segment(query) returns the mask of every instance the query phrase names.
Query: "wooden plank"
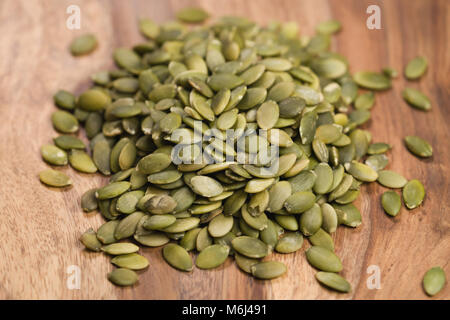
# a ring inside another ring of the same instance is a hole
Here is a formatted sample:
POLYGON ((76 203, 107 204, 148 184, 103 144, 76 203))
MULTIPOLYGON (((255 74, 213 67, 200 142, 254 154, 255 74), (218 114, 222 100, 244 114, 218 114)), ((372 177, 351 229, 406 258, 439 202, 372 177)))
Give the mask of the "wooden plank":
MULTIPOLYGON (((449 90, 449 2, 444 0, 428 1, 424 0, 368 1, 353 0, 313 1, 283 0, 148 1, 45 1, 5 0, 0 2, 0 113, 2 142, 0 152, 0 211, 2 218, 0 225, 0 299, 9 299, 303 299, 421 299, 426 297, 421 287, 421 278, 428 268, 439 264, 450 275, 449 206, 449 90), (93 72, 113 67, 111 53, 114 47, 132 45, 142 40, 136 26, 138 17, 149 17, 161 23, 174 17, 174 12, 187 5, 201 5, 215 18, 223 14, 244 15, 261 23, 277 20, 297 21, 303 34, 312 34, 316 23, 331 18, 342 20, 344 30, 333 40, 334 49, 348 57, 352 71, 365 69, 378 70, 389 65, 400 71, 409 59, 418 54, 424 54, 429 60, 429 70, 424 78, 414 83, 406 82, 401 76, 394 81, 394 90, 377 95, 372 120, 364 127, 372 131, 374 141, 384 141, 392 144, 390 169, 403 173, 408 178, 419 178, 428 191, 423 207, 413 211, 404 210, 394 219, 383 214, 379 198, 385 189, 375 183, 363 188, 359 203, 363 216, 363 223, 358 229, 340 228, 334 236, 337 252, 344 262, 343 275, 352 283, 352 293, 341 295, 323 289, 314 279, 315 271, 306 262, 303 249, 295 254, 273 256, 288 265, 288 274, 271 282, 255 280, 239 271, 233 261, 227 261, 224 266, 212 271, 195 270, 191 273, 182 273, 169 268, 162 259, 160 249, 143 249, 150 262, 149 269, 141 273, 139 285, 127 289, 116 288, 107 281, 105 274, 113 269, 106 256, 83 251, 77 237, 88 228, 101 226, 102 218, 95 214, 84 214, 79 207, 79 198, 86 189, 102 185, 107 180, 97 175, 78 174, 68 168, 62 169, 74 179, 74 186, 65 192, 42 187, 36 174, 47 166, 40 160, 39 147, 56 136, 49 121, 50 113, 55 110, 50 96, 61 87, 79 94, 90 85, 88 78, 93 72), (67 49, 69 43, 77 34, 94 32, 99 40, 99 48, 88 57, 72 58, 67 49), (433 111, 426 113, 415 110, 403 103, 400 92, 406 85, 419 88, 432 97, 433 111), (401 140, 407 134, 418 134, 434 145, 433 159, 420 160, 407 153, 401 140), (382 8, 382 30, 366 29, 366 7, 374 2, 382 8), (72 4, 80 5, 82 15, 82 29, 73 31, 66 28, 66 8, 72 4), (366 283, 368 278, 367 267, 377 265, 381 271, 381 290, 368 290, 366 283), (81 274, 81 289, 69 290, 67 268, 72 265, 80 266, 81 274)), ((449 299, 450 289, 448 285, 435 299, 449 299)))

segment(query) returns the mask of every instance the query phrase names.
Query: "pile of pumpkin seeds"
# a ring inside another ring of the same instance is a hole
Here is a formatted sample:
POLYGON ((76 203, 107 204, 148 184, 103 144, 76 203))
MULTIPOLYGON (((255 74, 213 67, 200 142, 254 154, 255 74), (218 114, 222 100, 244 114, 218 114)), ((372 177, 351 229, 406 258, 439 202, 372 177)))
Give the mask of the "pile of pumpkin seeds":
MULTIPOLYGON (((231 255, 241 270, 259 279, 272 279, 282 275, 288 270, 282 262, 265 259, 274 251, 285 254, 301 250, 305 237, 312 245, 306 252, 306 259, 318 272, 315 278, 323 285, 340 292, 350 292, 351 286, 339 273, 344 267, 336 253, 332 235, 341 226, 356 228, 361 224, 361 213, 353 203, 358 198, 362 183, 377 181, 386 188, 403 189, 403 200, 408 210, 418 207, 424 199, 425 191, 421 181, 408 179, 387 169, 390 144, 372 141, 372 134, 362 127, 369 121, 376 91, 389 89, 397 71, 386 67, 382 72, 364 71, 350 74, 347 58, 330 50, 330 36, 341 29, 341 24, 335 20, 320 23, 313 37, 300 36, 297 24, 272 22, 266 28, 241 17, 223 17, 210 26, 189 27, 183 23, 200 23, 209 16, 202 9, 188 8, 176 14, 179 21, 158 25, 148 19, 139 20, 139 28, 146 40, 130 48, 117 48, 112 55, 117 69, 92 74, 93 86, 76 97, 63 89, 55 94, 54 101, 60 109, 52 114, 53 127, 62 134, 54 139, 55 145, 42 146, 42 158, 52 166, 62 166, 68 163, 77 171, 110 176, 108 185, 85 192, 80 201, 85 213, 98 210, 106 221, 97 231, 90 229, 81 236, 81 241, 89 250, 107 253, 117 268, 107 275, 110 281, 119 286, 133 285, 139 278, 135 272, 150 265, 146 258, 138 253, 139 246, 162 247, 162 255, 171 267, 188 272, 194 268, 191 252, 198 252, 194 266, 203 269, 218 268, 231 255), (238 141, 246 159, 258 159, 252 162, 237 161, 238 141), (90 145, 76 137, 81 124, 84 128, 90 145), (182 163, 174 161, 175 146, 180 147, 182 163), (272 146, 279 150, 276 158, 264 152, 272 146), (265 170, 275 164, 277 170, 265 170)), ((40 174, 41 181, 49 186, 62 187, 72 184, 71 179, 59 171, 49 169, 40 174)), ((433 149, 424 139, 412 136, 405 138, 408 150, 421 157, 430 157, 433 149)), ((70 51, 75 55, 87 54, 96 48, 98 42, 90 34, 74 40, 70 51)), ((403 93, 406 101, 414 107, 428 111, 431 105, 427 96, 409 87, 403 93)), ((387 191, 381 198, 383 209, 391 216, 397 215, 401 206, 400 196, 394 191, 387 191)), ((417 57, 406 67, 405 76, 409 79, 418 79, 426 70, 426 59, 417 57)))

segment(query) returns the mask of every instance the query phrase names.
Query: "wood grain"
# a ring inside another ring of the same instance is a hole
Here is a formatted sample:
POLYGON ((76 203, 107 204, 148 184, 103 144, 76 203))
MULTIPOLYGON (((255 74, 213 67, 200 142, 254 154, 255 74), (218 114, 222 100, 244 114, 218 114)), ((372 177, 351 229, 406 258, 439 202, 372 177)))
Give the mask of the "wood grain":
MULTIPOLYGON (((0 100, 0 216, 0 299, 331 299, 426 299, 421 286, 422 275, 432 266, 441 265, 450 277, 449 203, 450 199, 449 103, 450 37, 450 4, 445 0, 362 1, 358 0, 271 1, 267 0, 139 1, 44 1, 4 0, 0 3, 0 100), (119 289, 110 284, 105 276, 112 268, 106 255, 86 253, 78 241, 79 234, 90 227, 98 227, 103 221, 98 214, 84 214, 79 207, 80 196, 86 190, 103 184, 106 180, 97 175, 79 175, 69 168, 63 169, 74 179, 74 186, 66 191, 48 189, 39 183, 37 173, 47 166, 40 160, 39 147, 56 136, 48 118, 54 109, 51 98, 56 89, 63 88, 78 93, 90 85, 88 79, 91 73, 112 67, 111 52, 116 46, 130 46, 142 40, 136 26, 138 17, 149 17, 160 23, 174 17, 174 12, 187 5, 201 5, 215 17, 225 14, 244 15, 263 24, 273 20, 298 21, 303 34, 312 34, 317 23, 330 18, 342 20, 343 29, 333 41, 334 49, 348 57, 352 71, 365 69, 378 70, 389 65, 400 71, 408 60, 420 53, 429 59, 429 71, 419 82, 407 83, 402 76, 394 81, 394 90, 377 95, 371 122, 365 126, 373 133, 374 141, 386 141, 394 146, 389 153, 390 169, 403 173, 407 178, 418 178, 425 184, 427 193, 423 206, 413 211, 402 210, 395 219, 384 214, 380 205, 380 195, 386 189, 374 183, 364 187, 358 203, 363 215, 363 223, 358 229, 340 228, 334 236, 338 255, 343 259, 344 268, 343 275, 352 283, 353 291, 342 296, 322 288, 314 279, 315 271, 305 262, 304 249, 294 254, 273 257, 286 263, 290 271, 282 278, 268 282, 255 280, 239 271, 232 260, 214 271, 195 270, 191 273, 176 272, 163 262, 160 248, 141 250, 150 260, 150 268, 141 274, 139 284, 133 288, 119 289), (69 43, 77 34, 94 32, 99 40, 99 48, 88 57, 72 58, 67 49, 69 43), (434 157, 428 160, 417 159, 407 152, 402 143, 402 136, 416 133, 431 142, 434 148, 434 157), (401 91, 406 85, 421 89, 432 98, 433 111, 426 113, 412 109, 402 101, 401 91), (382 11, 382 30, 368 30, 365 23, 367 18, 366 9, 369 4, 378 4, 382 11), (79 5, 82 13, 81 30, 66 29, 66 8, 71 4, 79 5), (81 289, 72 291, 67 288, 67 268, 76 264, 81 270, 81 289), (381 274, 381 290, 367 289, 367 268, 372 265, 380 266, 381 274)), ((435 299, 449 299, 450 293, 448 285, 435 299)))

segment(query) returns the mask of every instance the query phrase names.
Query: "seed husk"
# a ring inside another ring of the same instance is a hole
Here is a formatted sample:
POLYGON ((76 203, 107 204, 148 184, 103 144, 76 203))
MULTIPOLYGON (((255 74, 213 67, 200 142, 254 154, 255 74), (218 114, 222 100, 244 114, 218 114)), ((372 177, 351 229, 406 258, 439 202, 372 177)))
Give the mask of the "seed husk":
POLYGON ((355 108, 359 110, 370 110, 372 107, 375 101, 375 96, 373 92, 368 92, 366 93, 361 94, 356 98, 355 103, 355 108))
POLYGON ((134 271, 124 268, 118 268, 107 274, 108 280, 116 285, 121 286, 131 286, 135 284, 138 280, 138 275, 134 271))
POLYGON ((166 245, 163 249, 163 256, 167 263, 173 267, 179 270, 186 271, 191 271, 193 268, 193 263, 191 258, 188 252, 183 247, 173 243, 171 243, 166 245))
POLYGON ((341 276, 335 273, 331 272, 325 272, 321 271, 317 273, 316 273, 315 277, 319 282, 327 287, 336 291, 346 293, 350 292, 351 288, 351 285, 341 276))
POLYGON ((337 228, 338 224, 338 220, 337 215, 335 210, 330 204, 326 203, 325 203, 321 205, 322 215, 322 226, 321 226, 326 232, 331 233, 335 232, 337 228))
POLYGON ((244 221, 252 228, 261 231, 267 228, 268 224, 268 219, 266 215, 263 212, 256 216, 252 216, 248 211, 247 209, 247 205, 244 204, 241 209, 241 216, 244 221))
POLYGON ((408 181, 401 175, 393 171, 389 170, 381 170, 379 171, 378 172, 378 176, 377 181, 382 185, 386 187, 395 189, 396 188, 401 188, 405 186, 405 185, 408 181))
POLYGON ((405 68, 404 73, 405 77, 409 80, 414 80, 420 78, 426 71, 428 64, 428 62, 426 58, 422 56, 418 56, 409 61, 406 67, 405 68))
POLYGON ((410 152, 417 156, 427 158, 427 157, 431 157, 433 152, 432 147, 428 142, 421 138, 416 136, 406 136, 404 139, 405 144, 410 152))
POLYGON ((230 247, 220 244, 213 244, 203 249, 199 254, 196 260, 196 266, 201 269, 210 269, 215 268, 223 264, 227 258, 229 253, 230 247))
POLYGON ((420 91, 416 89, 412 88, 406 88, 402 91, 402 95, 405 101, 411 106, 420 110, 427 111, 431 109, 431 102, 427 96, 420 91))
POLYGON ((425 191, 424 187, 420 181, 416 179, 413 179, 408 182, 403 188, 402 192, 403 198, 405 205, 408 209, 413 209, 419 206, 420 206, 424 199, 425 195, 425 191))
POLYGON ((250 267, 252 275, 256 278, 261 279, 267 280, 277 278, 281 276, 285 273, 286 273, 287 269, 286 265, 281 262, 277 261, 265 261, 256 264, 250 267))
POLYGON ((401 206, 401 199, 400 197, 396 192, 392 191, 387 191, 382 194, 381 199, 382 206, 384 210, 388 215, 392 216, 396 216, 400 210, 401 206))
POLYGON ((97 41, 96 37, 92 34, 85 34, 78 37, 73 40, 70 46, 70 51, 73 56, 78 56, 88 54, 95 50, 97 46, 97 41))
POLYGON ((423 287, 425 291, 429 296, 433 296, 440 292, 445 285, 446 281, 446 278, 444 270, 440 267, 438 266, 432 268, 427 271, 423 279, 423 287))
POLYGON ((112 259, 111 260, 111 264, 112 263, 120 268, 124 268, 134 270, 139 270, 144 269, 149 265, 148 260, 144 257, 136 253, 132 253, 128 254, 122 255, 117 256, 112 259))
POLYGON ((385 143, 374 143, 368 146, 367 153, 371 155, 377 154, 381 154, 387 152, 391 147, 389 144, 385 143))
POLYGON ((373 170, 378 171, 384 169, 388 164, 388 159, 386 155, 382 154, 377 154, 379 155, 374 155, 370 156, 365 160, 365 164, 373 169, 373 170))
POLYGON ((39 178, 41 182, 49 186, 54 187, 64 187, 68 186, 72 184, 72 180, 66 175, 62 172, 51 169, 47 169, 45 170, 40 172, 39 174, 39 178))
POLYGON ((339 258, 331 251, 323 247, 319 246, 311 246, 306 252, 306 256, 309 263, 314 267, 322 271, 331 272, 340 272, 342 269, 342 264, 339 258))
POLYGON ((269 100, 261 105, 258 109, 256 114, 258 126, 262 129, 266 129, 265 130, 273 128, 279 117, 279 108, 276 102, 269 100))

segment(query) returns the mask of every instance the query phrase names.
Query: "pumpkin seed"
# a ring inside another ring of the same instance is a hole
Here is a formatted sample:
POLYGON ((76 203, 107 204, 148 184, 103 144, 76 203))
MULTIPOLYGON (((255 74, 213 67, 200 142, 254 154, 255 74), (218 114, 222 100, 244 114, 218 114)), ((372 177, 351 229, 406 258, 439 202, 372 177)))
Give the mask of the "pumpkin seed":
POLYGON ((81 108, 86 111, 98 111, 103 109, 111 102, 111 98, 107 94, 100 90, 95 89, 91 89, 82 93, 79 98, 77 105, 81 108))
POLYGON ((217 216, 211 220, 208 226, 208 231, 211 236, 216 238, 225 236, 228 232, 230 232, 233 226, 234 220, 232 216, 226 216, 222 214, 217 216))
POLYGON ((199 233, 202 229, 200 228, 195 228, 186 232, 184 236, 180 241, 180 246, 184 248, 185 250, 190 251, 196 248, 196 243, 197 237, 199 233))
POLYGON ((57 131, 64 133, 73 133, 77 132, 79 128, 79 124, 77 119, 70 113, 66 111, 59 110, 52 113, 51 119, 54 127, 57 131))
POLYGON ((85 152, 81 150, 78 150, 74 149, 76 150, 72 150, 68 157, 70 165, 75 169, 81 172, 88 173, 93 173, 97 172, 97 168, 95 164, 89 155, 85 152))
POLYGON ((405 68, 404 73, 406 78, 410 80, 414 80, 420 78, 426 71, 428 63, 426 58, 422 56, 418 56, 408 62, 407 66, 405 68))
POLYGON ((374 72, 368 71, 361 71, 363 72, 358 72, 353 75, 354 81, 360 86, 364 88, 375 90, 383 90, 391 88, 391 80, 382 74, 374 72))
POLYGON ((432 147, 428 142, 421 138, 416 136, 406 136, 404 139, 405 144, 410 152, 420 157, 431 157, 433 152, 432 147))
POLYGON ((268 220, 267 216, 263 213, 257 216, 253 216, 248 212, 247 207, 246 205, 243 205, 241 209, 241 216, 244 221, 253 229, 261 231, 267 228, 268 224, 268 220))
POLYGON ((287 198, 284 204, 285 209, 290 213, 296 214, 305 212, 313 206, 315 201, 315 196, 312 192, 308 191, 297 191, 287 198))
POLYGON ((265 257, 268 253, 268 248, 266 244, 260 240, 247 236, 240 236, 232 240, 232 248, 242 255, 243 255, 249 258, 261 258, 265 257))
POLYGON ((303 244, 303 239, 302 235, 298 232, 286 232, 278 241, 278 242, 275 247, 275 250, 280 253, 291 253, 301 249, 301 248, 303 244))
POLYGON ((267 280, 269 279, 273 279, 282 276, 287 271, 287 267, 282 262, 274 261, 264 261, 266 262, 261 262, 251 266, 250 269, 252 274, 255 278, 267 280))
POLYGON ((193 269, 193 265, 192 260, 188 252, 183 247, 176 244, 171 243, 166 245, 163 249, 163 256, 166 261, 173 267, 179 270, 186 271, 190 271, 193 269))
POLYGON ((97 189, 96 194, 97 199, 102 200, 115 198, 115 197, 119 196, 125 192, 130 188, 130 183, 125 181, 121 181, 117 182, 113 182, 101 188, 97 189))
POLYGON ((387 191, 382 194, 381 199, 382 206, 385 212, 391 216, 396 216, 400 210, 401 206, 401 201, 400 197, 396 192, 392 191, 387 191))
POLYGON ((138 224, 140 220, 144 215, 144 213, 137 211, 127 216, 123 219, 121 220, 117 226, 114 231, 114 237, 118 240, 124 239, 129 237, 133 235, 135 232, 138 224))
POLYGON ((47 169, 45 170, 40 172, 39 175, 40 181, 45 184, 49 186, 56 187, 64 187, 68 186, 72 184, 72 181, 68 176, 61 172, 51 169, 47 169))
POLYGON ((68 162, 68 158, 66 152, 57 147, 52 145, 46 144, 41 147, 41 154, 43 159, 48 163, 52 165, 66 165, 68 162))
POLYGON ((410 105, 420 110, 427 111, 431 109, 431 102, 427 96, 418 90, 413 88, 406 88, 402 91, 402 95, 405 101, 410 105))
POLYGON ((115 285, 124 286, 131 286, 135 284, 138 280, 138 276, 137 275, 134 271, 124 268, 118 268, 107 274, 108 280, 115 284, 115 285))
POLYGON ((404 187, 407 182, 408 182, 404 177, 397 173, 389 170, 381 170, 379 171, 378 172, 378 176, 377 181, 382 185, 389 188, 400 188, 404 187))
POLYGON ((316 203, 312 206, 312 207, 303 213, 300 217, 299 223, 300 225, 300 230, 305 236, 309 236, 314 234, 318 231, 322 224, 322 214, 320 206, 316 203))
POLYGON ((341 28, 341 24, 339 21, 335 20, 328 20, 320 23, 316 26, 316 30, 318 33, 325 34, 332 34, 338 32, 341 28))
POLYGON ((446 278, 444 270, 440 267, 438 266, 432 268, 427 271, 423 279, 423 286, 425 291, 429 296, 433 296, 440 292, 444 286, 446 282, 446 278))
POLYGON ((210 269, 215 268, 219 266, 224 263, 228 256, 230 248, 228 246, 219 244, 215 244, 207 247, 202 250, 199 254, 196 260, 196 266, 201 269, 210 269))
POLYGON ((332 272, 325 272, 321 271, 317 273, 316 273, 315 277, 319 282, 329 288, 337 291, 346 293, 350 292, 351 288, 351 285, 344 278, 337 274, 332 272))
POLYGON ((71 93, 67 91, 63 90, 60 90, 53 96, 54 104, 63 109, 72 110, 75 108, 75 96, 71 93))
POLYGON ((111 261, 113 264, 121 268, 125 268, 133 270, 139 270, 144 269, 149 265, 148 260, 144 257, 136 253, 131 253, 129 254, 121 255, 114 257, 111 261))
POLYGON ((168 227, 164 228, 162 231, 169 233, 178 233, 187 231, 194 228, 198 226, 200 219, 195 217, 188 217, 190 218, 186 218, 178 219, 172 224, 168 227))
POLYGON ((239 268, 243 271, 247 273, 251 273, 251 267, 256 264, 260 262, 260 260, 259 259, 249 258, 239 254, 235 253, 234 257, 239 268))
POLYGON ((334 245, 333 240, 329 234, 324 230, 320 228, 319 228, 317 232, 312 235, 308 238, 312 245, 316 246, 320 246, 325 248, 331 251, 334 251, 334 245))
POLYGON ((130 243, 114 243, 103 247, 100 249, 104 252, 111 255, 120 255, 134 253, 138 251, 139 247, 134 244, 130 243))
POLYGON ((377 171, 384 169, 387 165, 388 163, 388 159, 386 155, 382 154, 376 154, 378 155, 373 155, 368 157, 365 161, 365 164, 374 170, 377 171))
POLYGON ((100 242, 106 245, 109 244, 116 242, 116 238, 114 236, 115 230, 117 226, 120 222, 119 220, 113 220, 105 223, 97 230, 97 237, 100 242))
POLYGON ((342 264, 339 258, 331 251, 323 247, 319 246, 311 246, 306 252, 306 256, 309 263, 314 267, 322 271, 331 272, 340 272, 342 269, 342 264))
POLYGON ((90 212, 95 210, 98 208, 98 204, 97 200, 95 196, 96 189, 95 188, 87 191, 82 195, 81 200, 81 206, 84 212, 90 212))
POLYGON ((56 146, 60 148, 65 150, 76 149, 85 149, 86 147, 83 141, 75 137, 68 135, 62 135, 53 139, 56 146))
POLYGON ((353 162, 345 164, 346 171, 348 172, 355 178, 361 181, 365 181, 369 182, 377 180, 378 176, 378 173, 370 167, 364 164, 360 163, 356 161, 351 161, 353 162))
POLYGON ((195 176, 190 180, 190 184, 192 188, 192 189, 195 193, 205 197, 212 197, 216 196, 220 194, 224 191, 222 186, 219 182, 214 179, 207 176, 195 176))
POLYGON ((92 52, 97 46, 97 41, 96 37, 92 34, 85 34, 78 37, 73 40, 70 46, 70 51, 73 56, 78 56, 88 54, 92 52))
POLYGON ((176 17, 180 20, 187 23, 200 23, 207 19, 209 15, 206 11, 201 8, 189 7, 180 10, 176 13, 176 17))
POLYGON ((337 215, 335 210, 330 204, 326 203, 325 203, 321 205, 322 215, 322 226, 321 226, 326 232, 331 233, 335 232, 337 228, 338 224, 338 220, 337 215))
POLYGON ((387 152, 391 147, 389 144, 385 143, 374 143, 370 145, 367 150, 367 153, 371 155, 377 154, 381 154, 387 152))
POLYGON ((86 232, 82 234, 80 240, 87 249, 98 252, 102 249, 102 245, 97 238, 96 234, 92 228, 91 228, 86 231, 86 232))
POLYGON ((370 110, 372 107, 375 101, 375 97, 373 92, 366 92, 368 93, 361 94, 356 98, 355 103, 355 108, 359 110, 370 110))
POLYGON ((413 179, 406 183, 406 184, 403 188, 402 192, 405 205, 408 209, 413 209, 419 206, 420 206, 424 199, 425 195, 425 191, 424 187, 420 181, 416 179, 413 179))
POLYGON ((258 126, 262 129, 266 130, 271 128, 274 127, 274 126, 277 121, 279 117, 279 108, 276 102, 272 101, 268 101, 264 103, 258 108, 257 113, 258 114, 256 114, 258 126))

